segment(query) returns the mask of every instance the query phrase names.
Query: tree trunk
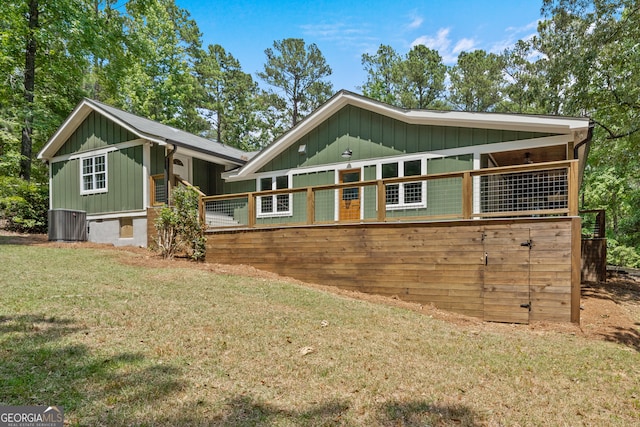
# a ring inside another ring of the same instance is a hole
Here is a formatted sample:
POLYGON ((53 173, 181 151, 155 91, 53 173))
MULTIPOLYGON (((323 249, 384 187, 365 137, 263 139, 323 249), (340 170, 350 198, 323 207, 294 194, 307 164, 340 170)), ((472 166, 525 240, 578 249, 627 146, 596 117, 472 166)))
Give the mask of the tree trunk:
POLYGON ((220 109, 218 109, 216 113, 217 115, 217 121, 216 134, 217 142, 222 143, 226 143, 226 141, 223 142, 222 137, 223 117, 224 112, 223 114, 221 107, 220 109))
POLYGON ((298 120, 298 108, 299 100, 298 83, 296 79, 293 84, 292 97, 291 95, 292 103, 292 120, 291 127, 293 127, 297 124, 298 120))
POLYGON ((22 130, 20 171, 20 176, 27 181, 30 180, 32 154, 33 112, 34 91, 35 83, 35 68, 37 44, 35 34, 35 30, 38 26, 38 0, 30 0, 29 5, 29 31, 27 37, 26 45, 24 79, 24 98, 25 102, 24 113, 24 122, 22 130))

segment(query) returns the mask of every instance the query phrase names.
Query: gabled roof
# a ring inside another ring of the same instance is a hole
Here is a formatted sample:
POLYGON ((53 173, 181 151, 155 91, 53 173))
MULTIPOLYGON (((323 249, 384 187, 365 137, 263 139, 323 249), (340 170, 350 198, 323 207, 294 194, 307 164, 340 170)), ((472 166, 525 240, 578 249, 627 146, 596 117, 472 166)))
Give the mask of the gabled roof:
POLYGON ((223 174, 223 178, 239 179, 254 173, 301 138, 341 109, 348 105, 357 107, 410 124, 461 127, 564 134, 570 135, 575 131, 587 131, 591 121, 587 118, 576 118, 553 116, 495 113, 406 109, 392 106, 345 90, 341 90, 307 117, 255 156, 240 168, 223 174))
POLYGON ((215 141, 209 140, 155 121, 132 114, 100 102, 84 98, 37 155, 39 159, 50 160, 91 112, 95 111, 124 128, 138 137, 162 145, 169 144, 186 149, 197 157, 197 153, 201 154, 206 158, 213 158, 222 160, 226 163, 237 165, 242 165, 250 158, 251 154, 215 141))

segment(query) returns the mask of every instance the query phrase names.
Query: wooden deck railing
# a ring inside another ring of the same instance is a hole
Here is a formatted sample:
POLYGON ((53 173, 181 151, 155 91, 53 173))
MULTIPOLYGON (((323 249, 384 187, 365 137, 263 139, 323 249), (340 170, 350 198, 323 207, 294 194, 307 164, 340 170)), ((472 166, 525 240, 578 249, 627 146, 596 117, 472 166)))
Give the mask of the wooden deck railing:
MULTIPOLYGON (((156 207, 157 207, 167 204, 165 174, 159 174, 150 176, 150 205, 156 207)), ((172 186, 181 185, 192 188, 197 192, 199 199, 199 215, 202 221, 204 221, 204 204, 201 199, 206 196, 200 189, 192 185, 191 183, 177 175, 174 175, 174 182, 172 186)))
POLYGON ((385 179, 277 190, 201 197, 201 210, 209 228, 285 226, 354 222, 424 221, 464 219, 557 216, 578 216, 578 161, 560 161, 535 164, 385 179), (357 218, 341 219, 347 204, 352 209, 357 199, 357 218), (344 189, 356 189, 349 193, 344 189))
POLYGON ((167 202, 166 189, 165 174, 158 174, 150 176, 150 206, 161 206, 167 202))

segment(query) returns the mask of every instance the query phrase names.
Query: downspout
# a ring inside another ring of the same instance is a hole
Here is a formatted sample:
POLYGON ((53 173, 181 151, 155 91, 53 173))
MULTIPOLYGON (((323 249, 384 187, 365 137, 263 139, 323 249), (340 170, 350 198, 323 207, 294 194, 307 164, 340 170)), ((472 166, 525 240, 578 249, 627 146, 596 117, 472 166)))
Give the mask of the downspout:
POLYGON ((573 158, 579 160, 579 180, 578 184, 579 188, 581 187, 583 178, 584 171, 588 157, 590 149, 590 143, 592 139, 595 123, 591 120, 589 123, 589 128, 586 136, 584 139, 574 146, 573 158), (583 150, 583 154, 584 155, 580 156, 580 150, 583 150))
POLYGON ((168 151, 165 157, 165 181, 166 185, 165 188, 165 196, 167 205, 169 205, 170 197, 171 180, 172 176, 172 168, 173 164, 172 159, 173 159, 173 155, 177 150, 177 146, 174 144, 172 144, 172 150, 168 151))

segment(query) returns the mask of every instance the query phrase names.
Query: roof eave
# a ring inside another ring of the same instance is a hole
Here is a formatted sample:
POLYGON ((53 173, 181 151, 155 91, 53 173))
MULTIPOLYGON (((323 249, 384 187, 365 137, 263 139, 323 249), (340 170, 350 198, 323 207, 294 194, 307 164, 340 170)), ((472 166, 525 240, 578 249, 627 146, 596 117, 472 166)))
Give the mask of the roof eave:
POLYGON ((166 142, 182 149, 179 151, 184 151, 183 150, 193 157, 202 157, 203 160, 212 161, 210 160, 216 159, 220 160, 222 163, 226 163, 238 166, 245 165, 246 161, 241 159, 216 153, 196 147, 184 145, 178 141, 167 140, 166 142), (196 155, 200 154, 201 156, 196 155))
POLYGON ((91 111, 96 111, 107 118, 130 132, 139 138, 162 145, 166 145, 168 141, 153 135, 149 135, 141 131, 116 117, 96 104, 85 98, 77 106, 49 140, 38 154, 36 158, 49 161, 57 151, 79 126, 82 122, 89 115, 91 111))
POLYGON ((575 130, 589 127, 589 119, 543 116, 536 116, 494 113, 424 110, 408 110, 396 107, 352 93, 348 91, 342 90, 337 93, 323 105, 246 163, 243 167, 228 174, 223 174, 223 179, 236 180, 251 175, 269 162, 274 157, 282 152, 294 142, 346 105, 351 105, 411 124, 450 126, 537 132, 544 132, 570 135, 575 130))

